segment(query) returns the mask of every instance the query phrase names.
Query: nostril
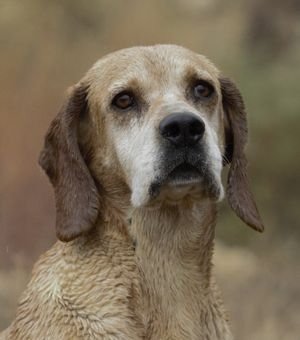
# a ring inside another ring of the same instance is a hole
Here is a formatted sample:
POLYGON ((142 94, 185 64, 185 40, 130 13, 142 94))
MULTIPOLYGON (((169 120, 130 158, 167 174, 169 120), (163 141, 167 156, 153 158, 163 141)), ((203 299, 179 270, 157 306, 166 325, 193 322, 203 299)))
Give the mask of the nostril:
POLYGON ((198 139, 201 138, 203 135, 205 130, 205 126, 203 122, 199 120, 195 120, 189 127, 189 132, 190 136, 196 139, 197 137, 198 139))
POLYGON ((168 138, 168 137, 172 137, 174 138, 179 137, 181 132, 180 129, 180 128, 176 122, 174 122, 165 127, 164 132, 163 130, 163 135, 168 138))

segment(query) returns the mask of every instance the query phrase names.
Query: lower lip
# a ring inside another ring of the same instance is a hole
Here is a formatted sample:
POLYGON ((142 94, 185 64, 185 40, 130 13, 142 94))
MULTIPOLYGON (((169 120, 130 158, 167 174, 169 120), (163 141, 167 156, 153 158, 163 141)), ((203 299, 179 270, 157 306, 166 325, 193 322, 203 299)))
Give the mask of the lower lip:
POLYGON ((177 179, 169 180, 167 183, 168 186, 175 187, 180 187, 178 188, 189 186, 198 184, 202 183, 203 179, 200 177, 196 177, 198 178, 184 179, 177 179))

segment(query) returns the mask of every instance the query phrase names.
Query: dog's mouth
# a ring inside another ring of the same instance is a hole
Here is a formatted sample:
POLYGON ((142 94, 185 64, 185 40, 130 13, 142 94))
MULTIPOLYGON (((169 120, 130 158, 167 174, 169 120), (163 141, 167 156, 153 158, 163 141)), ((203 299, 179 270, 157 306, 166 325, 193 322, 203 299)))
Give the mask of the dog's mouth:
POLYGON ((173 158, 168 160, 163 168, 158 169, 159 176, 151 183, 149 190, 149 195, 152 200, 156 201, 156 199, 163 200, 167 197, 168 201, 173 199, 177 201, 188 196, 194 197, 196 199, 203 197, 209 197, 214 200, 219 199, 221 189, 211 170, 208 162, 204 154, 196 155, 191 152, 180 157, 173 158))
POLYGON ((203 175, 198 167, 195 166, 186 162, 184 162, 174 168, 166 177, 166 184, 172 186, 182 186, 191 185, 199 183, 203 180, 203 175))
POLYGON ((186 160, 180 161, 182 162, 175 161, 171 163, 160 172, 160 176, 152 183, 149 191, 150 197, 155 198, 159 196, 162 190, 165 192, 169 192, 171 193, 178 189, 179 189, 181 193, 188 193, 191 189, 203 191, 204 187, 206 187, 206 173, 205 168, 203 162, 193 163, 186 160))

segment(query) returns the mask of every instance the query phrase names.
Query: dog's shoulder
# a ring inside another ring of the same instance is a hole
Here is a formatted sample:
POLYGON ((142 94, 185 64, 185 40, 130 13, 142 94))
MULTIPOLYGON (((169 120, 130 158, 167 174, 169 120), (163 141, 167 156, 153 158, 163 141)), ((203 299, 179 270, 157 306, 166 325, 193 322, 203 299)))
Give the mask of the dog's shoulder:
POLYGON ((42 255, 33 268, 32 277, 20 301, 15 321, 2 335, 3 339, 47 338, 68 339, 98 338, 109 334, 111 339, 140 339, 144 330, 134 310, 135 297, 139 294, 137 284, 138 280, 133 278, 137 275, 131 249, 126 244, 122 244, 117 240, 108 240, 109 244, 105 244, 105 238, 100 239, 96 237, 87 237, 70 243, 57 242, 52 248, 42 255))

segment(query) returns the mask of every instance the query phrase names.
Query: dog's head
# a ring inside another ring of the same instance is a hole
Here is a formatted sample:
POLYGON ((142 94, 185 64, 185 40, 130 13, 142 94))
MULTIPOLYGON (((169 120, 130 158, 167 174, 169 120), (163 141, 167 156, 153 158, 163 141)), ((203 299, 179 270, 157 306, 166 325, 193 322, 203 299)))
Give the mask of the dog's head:
POLYGON ((57 233, 60 240, 68 241, 91 229, 97 219, 99 208, 99 187, 108 193, 115 190, 114 181, 128 190, 132 207, 164 204, 178 204, 186 199, 199 200, 204 199, 219 200, 224 196, 220 173, 226 163, 231 163, 228 177, 227 196, 231 207, 243 221, 260 232, 263 226, 248 185, 244 150, 247 137, 246 114, 241 94, 232 81, 221 76, 215 66, 204 57, 181 47, 168 45, 159 45, 151 47, 137 47, 119 51, 100 59, 79 83, 73 87, 65 104, 51 125, 46 137, 45 146, 41 154, 40 163, 49 177, 55 189, 57 216, 57 233))

